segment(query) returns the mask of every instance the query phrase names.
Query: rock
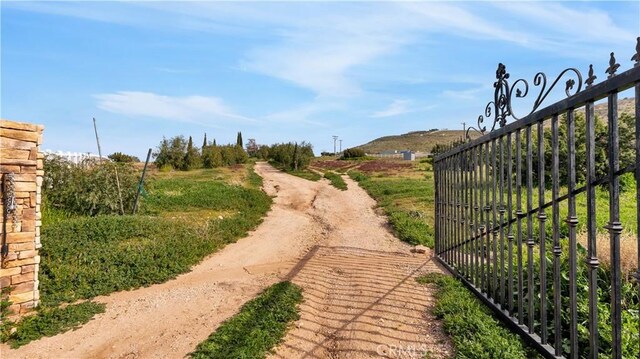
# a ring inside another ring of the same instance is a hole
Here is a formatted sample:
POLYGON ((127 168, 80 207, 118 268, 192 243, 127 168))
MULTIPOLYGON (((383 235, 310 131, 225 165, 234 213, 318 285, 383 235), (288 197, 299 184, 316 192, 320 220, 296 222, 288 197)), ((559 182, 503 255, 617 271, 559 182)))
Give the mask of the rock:
POLYGON ((218 218, 219 220, 223 220, 224 219, 223 216, 219 215, 218 218))
POLYGON ((427 252, 428 248, 422 245, 417 245, 411 250, 413 253, 417 253, 424 254, 427 252))

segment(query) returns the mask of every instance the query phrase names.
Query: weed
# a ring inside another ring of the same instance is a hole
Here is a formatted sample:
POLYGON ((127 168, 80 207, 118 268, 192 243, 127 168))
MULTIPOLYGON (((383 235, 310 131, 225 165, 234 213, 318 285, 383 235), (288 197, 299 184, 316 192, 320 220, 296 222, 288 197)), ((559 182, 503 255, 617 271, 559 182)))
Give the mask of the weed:
POLYGON ((321 179, 322 177, 321 175, 315 172, 308 169, 303 170, 291 171, 286 171, 286 173, 311 181, 317 181, 321 179))
POLYGON ((324 178, 328 179, 331 183, 331 185, 338 189, 343 190, 347 190, 347 185, 341 176, 331 171, 327 171, 324 175, 324 178))
POLYGON ((417 281, 422 284, 435 284, 438 289, 436 293, 437 302, 434 308, 434 314, 442 320, 445 332, 452 337, 456 351, 456 358, 528 358, 527 350, 519 337, 501 325, 499 321, 492 316, 488 309, 459 282, 451 277, 436 273, 430 273, 424 276, 418 277, 417 281))
POLYGON ((96 315, 105 311, 105 304, 88 301, 81 303, 58 308, 41 308, 33 315, 24 318, 15 325, 16 331, 2 340, 8 341, 13 349, 45 336, 52 336, 72 329, 76 329, 81 325, 89 321, 96 315))
POLYGON ((210 335, 208 339, 198 345, 195 352, 191 353, 191 358, 264 358, 267 352, 282 340, 289 324, 299 318, 297 306, 303 300, 301 288, 294 284, 286 281, 272 285, 254 299, 246 303, 237 314, 220 325, 216 331, 210 335))

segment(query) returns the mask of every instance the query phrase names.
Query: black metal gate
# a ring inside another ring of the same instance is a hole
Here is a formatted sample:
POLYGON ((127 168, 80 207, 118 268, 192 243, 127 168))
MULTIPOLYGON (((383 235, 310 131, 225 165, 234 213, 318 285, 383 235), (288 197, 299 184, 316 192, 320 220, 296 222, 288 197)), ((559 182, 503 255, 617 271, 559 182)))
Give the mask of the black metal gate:
POLYGON ((526 80, 520 79, 511 83, 504 64, 499 64, 496 76, 494 99, 487 106, 475 130, 485 134, 434 157, 435 195, 436 254, 440 261, 503 319, 546 357, 597 358, 599 354, 616 358, 640 356, 640 266, 625 274, 621 267, 621 236, 624 232, 620 214, 621 191, 635 191, 634 234, 625 239, 626 248, 631 240, 640 258, 640 206, 640 120, 640 40, 639 36, 632 69, 617 74, 619 65, 611 52, 606 81, 595 84, 594 65, 590 65, 586 81, 576 68, 565 69, 549 86, 544 72, 536 74, 531 88, 526 80), (631 122, 623 115, 626 126, 621 133, 618 106, 618 93, 635 86, 632 114, 637 119, 631 122), (541 89, 528 115, 517 117, 511 102, 525 97, 533 87, 541 89), (602 262, 602 252, 598 252, 598 217, 607 216, 606 266, 602 262), (542 103, 556 86, 565 86, 566 98, 543 108, 542 103), (598 122, 594 103, 605 99, 607 104, 606 121, 598 122), (489 130, 482 124, 486 120, 493 122, 489 130), (507 124, 509 117, 516 121, 507 124))

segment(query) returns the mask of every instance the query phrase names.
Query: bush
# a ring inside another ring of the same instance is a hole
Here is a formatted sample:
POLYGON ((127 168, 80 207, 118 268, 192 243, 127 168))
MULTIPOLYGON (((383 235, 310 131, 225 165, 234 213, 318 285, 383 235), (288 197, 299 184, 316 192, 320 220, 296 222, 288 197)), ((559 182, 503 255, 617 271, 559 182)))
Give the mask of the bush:
POLYGON ((140 162, 139 158, 135 156, 125 154, 121 152, 116 152, 112 154, 107 157, 112 160, 114 162, 123 163, 140 162))
POLYGON ((120 213, 120 203, 118 193, 118 185, 116 181, 116 171, 117 171, 122 197, 123 207, 127 210, 132 208, 139 178, 136 169, 129 163, 116 163, 108 161, 100 162, 92 159, 88 159, 77 165, 53 154, 44 158, 44 175, 42 188, 45 205, 53 209, 75 214, 94 216, 100 214, 111 214, 120 213))
POLYGON ((48 305, 77 300, 163 282, 187 271, 206 256, 221 247, 242 237, 259 223, 270 207, 272 199, 259 189, 228 185, 214 180, 204 181, 188 180, 183 176, 179 178, 156 180, 149 190, 148 200, 142 208, 142 212, 172 215, 155 217, 142 215, 79 217, 51 224, 42 228, 42 239, 40 281, 40 291, 43 304, 48 305), (204 211, 235 213, 222 219, 200 214, 204 211), (200 215, 201 222, 193 220, 200 215))
POLYGON ((343 151, 342 159, 362 158, 366 155, 364 150, 360 148, 350 148, 343 151))
POLYGON ((301 144, 288 142, 290 143, 276 144, 272 145, 269 149, 269 156, 273 164, 280 168, 288 171, 293 170, 301 170, 307 167, 314 156, 312 145, 303 141, 301 144))

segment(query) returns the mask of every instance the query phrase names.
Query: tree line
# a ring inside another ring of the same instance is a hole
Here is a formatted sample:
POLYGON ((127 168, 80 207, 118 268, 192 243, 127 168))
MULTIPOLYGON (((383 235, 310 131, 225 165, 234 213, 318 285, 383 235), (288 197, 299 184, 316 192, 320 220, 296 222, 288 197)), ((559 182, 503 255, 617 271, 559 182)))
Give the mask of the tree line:
POLYGON ((312 145, 306 142, 277 143, 270 146, 257 144, 255 139, 249 139, 246 144, 246 151, 243 145, 242 133, 238 131, 236 144, 218 145, 215 139, 209 142, 205 133, 203 143, 201 147, 194 146, 192 137, 186 138, 181 135, 169 138, 163 137, 153 154, 156 166, 164 170, 182 170, 186 171, 201 168, 213 168, 246 163, 251 157, 271 162, 275 166, 285 170, 300 170, 306 168, 314 156, 312 145))
POLYGON ((169 138, 163 137, 153 154, 156 166, 161 169, 167 169, 182 170, 186 171, 201 168, 213 168, 246 163, 248 159, 248 154, 244 149, 242 144, 242 133, 238 132, 236 144, 218 145, 215 139, 211 142, 208 141, 205 133, 202 146, 198 147, 193 144, 193 140, 191 136, 187 139, 181 135, 169 138))

